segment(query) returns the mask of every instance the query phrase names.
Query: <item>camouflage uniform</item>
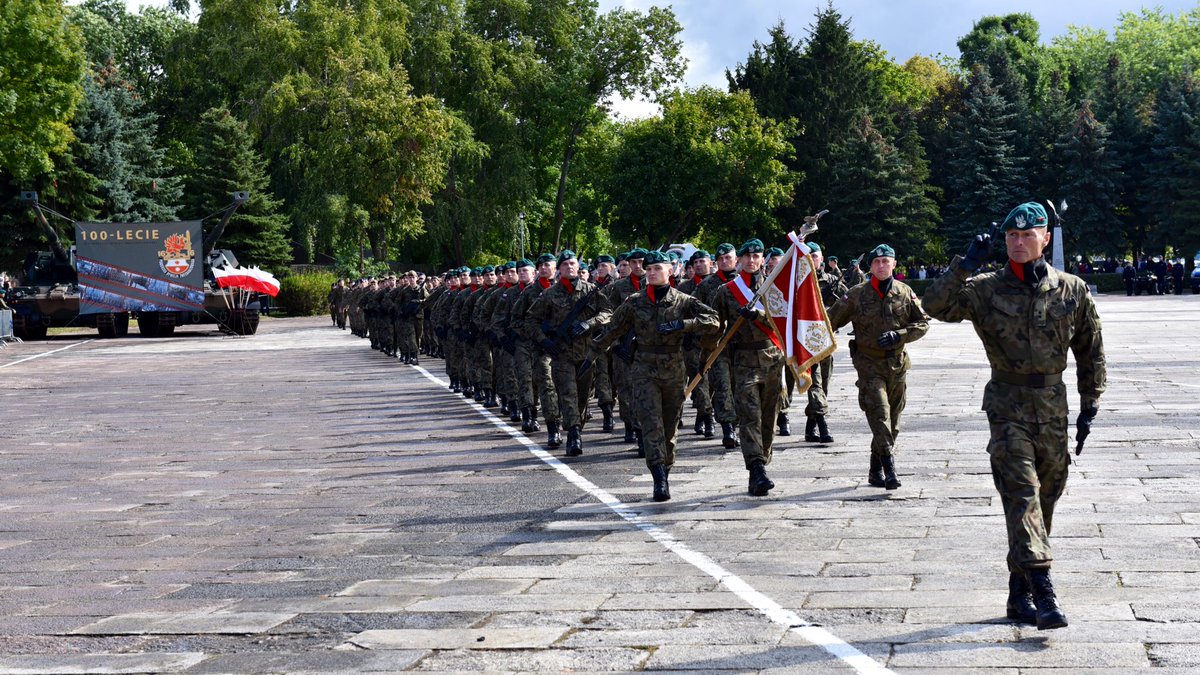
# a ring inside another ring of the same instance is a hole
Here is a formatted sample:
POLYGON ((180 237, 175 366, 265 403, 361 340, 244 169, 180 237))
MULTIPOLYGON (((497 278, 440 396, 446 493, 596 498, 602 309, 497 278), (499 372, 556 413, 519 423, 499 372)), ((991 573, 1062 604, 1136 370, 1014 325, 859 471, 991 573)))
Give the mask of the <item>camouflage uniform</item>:
MULTIPOLYGON (((684 338, 684 355, 686 374, 686 378, 688 382, 700 372, 705 362, 706 356, 699 343, 697 336, 689 335, 684 338)), ((713 415, 713 407, 708 376, 706 372, 692 392, 691 399, 693 407, 696 411, 698 422, 713 415)), ((677 291, 694 297, 697 287, 709 276, 697 276, 686 279, 678 284, 677 291)))
MULTIPOLYGON (((616 353, 618 360, 613 363, 612 379, 619 405, 619 415, 622 421, 631 429, 638 429, 638 422, 633 412, 632 385, 629 375, 628 367, 631 363, 628 359, 629 354, 616 353)), ((619 307, 629 297, 643 289, 646 283, 644 276, 631 276, 608 285, 602 292, 606 296, 609 306, 613 308, 619 307)))
POLYGON ((434 317, 435 310, 440 300, 447 290, 446 285, 439 285, 430 292, 422 304, 422 312, 424 319, 424 337, 423 346, 426 354, 433 356, 445 356, 442 352, 442 341, 438 330, 439 326, 434 317))
POLYGON ((511 328, 512 310, 518 296, 524 288, 518 284, 504 284, 492 298, 487 309, 487 324, 482 328, 494 345, 496 378, 498 392, 503 398, 512 421, 520 420, 520 392, 517 385, 516 368, 516 342, 513 338, 511 328))
MULTIPOLYGON (((808 418, 824 418, 828 413, 828 393, 833 361, 833 354, 813 366, 810 371, 812 383, 808 391, 808 402, 804 412, 808 418)), ((822 298, 823 303, 827 311, 839 300, 847 295, 848 289, 840 277, 821 270, 816 275, 822 298)))
POLYGON ((882 296, 873 282, 857 285, 828 311, 828 317, 834 331, 852 322, 855 336, 850 342, 851 358, 858 375, 859 403, 866 416, 873 435, 871 449, 873 457, 890 463, 900 426, 900 416, 906 404, 906 374, 912 364, 903 346, 920 338, 928 332, 928 320, 911 288, 898 280, 890 279, 886 295, 882 296), (902 341, 892 349, 881 349, 878 345, 879 336, 888 331, 899 332, 902 341))
MULTIPOLYGON (((717 358, 706 375, 711 395, 711 404, 716 421, 723 426, 737 423, 739 418, 735 405, 734 393, 735 385, 731 363, 731 354, 724 350, 717 358)), ((697 286, 692 295, 703 303, 716 308, 716 296, 721 288, 736 276, 735 272, 726 273, 719 270, 708 276, 697 286)), ((702 365, 710 355, 705 351, 701 352, 702 365)), ((727 442, 725 447, 737 447, 735 442, 727 442)))
POLYGON ((607 349, 625 332, 633 330, 637 337, 637 347, 629 375, 634 384, 632 393, 634 410, 643 434, 647 465, 672 467, 675 457, 676 439, 684 401, 685 367, 683 356, 683 342, 686 334, 713 333, 719 331, 716 311, 697 300, 667 285, 632 295, 614 313, 610 327, 598 344, 607 349), (658 325, 679 320, 684 324, 680 331, 660 335, 658 325))
POLYGON ((551 375, 557 393, 560 415, 564 429, 581 427, 593 376, 593 367, 583 367, 589 356, 590 342, 586 335, 606 323, 612 314, 606 297, 591 282, 579 281, 569 285, 567 279, 562 279, 540 295, 527 311, 525 322, 526 333, 542 345, 553 343, 557 353, 551 353, 551 375), (577 322, 588 322, 588 333, 575 338, 558 334, 559 329, 574 307, 584 296, 589 298, 575 317, 577 322))
POLYGON ((517 297, 511 311, 510 328, 516 341, 515 364, 514 372, 516 376, 519 402, 523 410, 528 410, 531 420, 522 427, 527 431, 537 431, 537 408, 540 401, 545 421, 557 423, 559 419, 557 396, 551 375, 550 358, 544 353, 535 336, 527 327, 526 320, 529 309, 545 290, 553 285, 550 280, 539 278, 522 290, 517 297))
POLYGON ((957 256, 946 273, 933 282, 926 295, 925 308, 932 316, 948 322, 971 321, 984 346, 993 374, 985 389, 982 407, 988 417, 992 436, 988 445, 994 482, 1003 503, 1008 533, 1010 569, 1048 569, 1052 559, 1049 539, 1054 508, 1066 485, 1069 459, 1067 388, 1061 379, 1067 365, 1068 350, 1074 353, 1077 370, 1077 389, 1084 401, 1097 401, 1107 384, 1100 320, 1086 284, 1076 276, 1045 266, 1045 276, 1035 286, 1021 281, 1008 265, 999 272, 968 277, 957 256))
POLYGON ((865 275, 857 262, 852 262, 843 273, 843 280, 848 288, 853 288, 867 280, 865 275))

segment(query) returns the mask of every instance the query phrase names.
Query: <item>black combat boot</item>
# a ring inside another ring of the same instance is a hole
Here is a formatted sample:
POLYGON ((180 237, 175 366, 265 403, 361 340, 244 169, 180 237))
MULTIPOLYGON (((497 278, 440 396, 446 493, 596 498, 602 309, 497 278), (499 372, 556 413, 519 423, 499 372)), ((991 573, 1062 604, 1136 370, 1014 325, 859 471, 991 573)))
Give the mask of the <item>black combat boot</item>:
POLYGON ((475 394, 471 384, 468 382, 463 385, 461 393, 465 398, 469 399, 473 399, 475 394))
POLYGON ((486 389, 481 386, 477 384, 474 389, 474 393, 473 400, 478 403, 483 403, 487 398, 487 393, 486 389))
POLYGON ((1036 624, 1038 611, 1036 606, 1027 580, 1021 572, 1011 570, 1009 582, 1009 593, 1006 608, 1006 615, 1009 619, 1028 624, 1036 624))
POLYGON ((754 461, 749 468, 748 491, 753 496, 767 496, 769 491, 775 487, 774 483, 769 478, 766 473, 763 461, 754 461))
POLYGON ((820 441, 819 437, 817 434, 817 427, 816 418, 812 416, 808 416, 806 421, 805 434, 805 442, 816 443, 820 441))
POLYGON ((562 445, 562 439, 559 430, 559 422, 556 420, 548 420, 547 423, 547 446, 552 449, 556 449, 562 445))
POLYGON ((409 364, 415 366, 419 365, 419 359, 417 353, 410 353, 409 364))
POLYGON ((663 502, 671 499, 668 480, 668 470, 662 465, 656 465, 649 468, 654 481, 653 492, 653 500, 657 502, 663 502))
POLYGON ((703 416, 699 411, 696 415, 693 430, 696 435, 701 435, 703 432, 703 416))
POLYGON ((530 406, 530 424, 532 432, 538 432, 541 428, 539 421, 539 414, 536 406, 530 406))
POLYGON ((489 388, 485 390, 485 399, 484 406, 490 408, 497 408, 499 404, 497 400, 495 391, 489 388))
POLYGON ((500 407, 500 411, 499 411, 501 415, 509 415, 509 409, 506 397, 502 395, 499 396, 500 407))
POLYGON ((1028 570, 1029 586, 1037 609, 1036 616, 1036 625, 1039 630, 1055 629, 1065 627, 1069 624, 1058 601, 1050 577, 1049 569, 1028 570))
POLYGON ((581 437, 581 427, 577 425, 568 429, 567 433, 566 456, 578 456, 583 453, 581 437))
POLYGON ((715 436, 714 429, 714 420, 711 412, 703 416, 703 435, 705 439, 710 439, 715 436))
POLYGON ((643 433, 641 429, 634 429, 634 431, 636 442, 636 450, 638 458, 645 458, 646 456, 643 433))
POLYGON ((878 456, 872 452, 870 462, 870 467, 868 479, 868 484, 873 487, 880 488, 885 487, 885 479, 882 466, 882 462, 878 456))
POLYGON ((834 439, 829 434, 825 416, 819 416, 815 418, 817 427, 819 434, 819 442, 823 444, 833 443, 834 439))
POLYGON ((888 490, 894 490, 900 488, 902 485, 895 473, 894 461, 894 457, 889 454, 880 458, 881 463, 885 478, 884 487, 888 490))
POLYGON ((530 407, 526 407, 521 409, 520 413, 522 426, 521 425, 521 430, 526 433, 532 432, 533 430, 531 423, 532 412, 530 407))
POLYGON ((513 423, 523 422, 522 413, 515 401, 509 401, 509 421, 513 423))
POLYGON ((790 423, 788 415, 786 412, 779 412, 777 415, 777 425, 778 429, 777 434, 779 436, 790 436, 790 423))
POLYGON ((624 441, 632 443, 636 440, 633 427, 631 421, 627 419, 623 420, 624 428, 624 441))
POLYGON ((457 378, 452 377, 450 380, 451 382, 451 391, 454 393, 460 393, 461 389, 457 378))
POLYGON ((614 431, 613 403, 606 403, 600 405, 603 418, 602 423, 602 431, 606 432, 610 432, 614 431))
POLYGON ((723 436, 722 443, 724 448, 729 449, 737 448, 739 445, 736 432, 733 424, 729 422, 722 422, 721 425, 723 436))

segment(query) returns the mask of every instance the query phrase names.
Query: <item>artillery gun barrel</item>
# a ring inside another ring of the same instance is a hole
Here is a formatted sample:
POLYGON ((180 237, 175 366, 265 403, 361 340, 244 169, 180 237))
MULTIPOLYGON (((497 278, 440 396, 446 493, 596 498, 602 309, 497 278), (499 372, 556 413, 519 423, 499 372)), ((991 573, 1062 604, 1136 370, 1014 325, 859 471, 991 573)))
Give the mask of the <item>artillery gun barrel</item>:
POLYGON ((232 217, 241 205, 248 201, 248 192, 241 191, 232 193, 233 201, 224 211, 221 219, 217 226, 207 235, 204 237, 203 252, 202 260, 207 264, 208 259, 232 217))
POLYGON ((22 191, 21 200, 33 208, 39 223, 50 242, 51 248, 57 262, 61 264, 69 264, 70 260, 69 254, 62 245, 60 237, 56 230, 50 225, 38 200, 37 192, 29 191, 22 191))

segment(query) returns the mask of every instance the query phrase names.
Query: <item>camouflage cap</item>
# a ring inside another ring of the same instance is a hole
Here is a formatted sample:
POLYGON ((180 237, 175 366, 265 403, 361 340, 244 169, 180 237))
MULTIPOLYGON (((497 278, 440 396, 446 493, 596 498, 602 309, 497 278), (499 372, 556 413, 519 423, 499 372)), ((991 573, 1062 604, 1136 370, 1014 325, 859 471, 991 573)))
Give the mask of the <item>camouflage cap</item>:
POLYGON ((757 239, 750 239, 742 244, 736 253, 740 256, 755 253, 760 253, 764 252, 764 246, 761 240, 757 239))
POLYGON ((656 250, 647 252, 644 257, 644 265, 647 266, 659 263, 671 263, 672 261, 669 255, 666 253, 656 250))
POLYGON ((561 264, 566 261, 573 259, 577 259, 576 254, 572 251, 568 249, 563 249, 565 250, 561 251, 557 259, 558 264, 561 264))
POLYGON ((633 248, 628 254, 627 258, 631 260, 636 259, 644 259, 648 252, 645 248, 633 248))
POLYGON ((595 262, 598 265, 602 263, 616 263, 613 257, 607 254, 603 254, 596 257, 595 262))
POLYGON ((1045 209, 1042 205, 1035 202, 1028 202, 1015 207, 1003 221, 1002 230, 1007 231, 1012 229, 1025 230, 1036 228, 1046 228, 1048 224, 1047 214, 1045 209))
POLYGON ((716 255, 719 256, 735 251, 736 249, 732 244, 728 243, 720 243, 716 249, 716 255))
POLYGON ((706 251, 702 250, 697 250, 689 257, 689 262, 694 262, 697 260, 704 258, 709 258, 710 254, 706 251))
POLYGON ((555 262, 556 260, 555 255, 548 253, 540 254, 535 262, 539 265, 549 262, 555 262))
POLYGON ((894 248, 886 244, 880 244, 863 256, 863 261, 869 265, 875 258, 884 257, 896 258, 896 253, 894 248))
POLYGON ((524 267, 534 267, 536 263, 526 258, 522 258, 514 263, 514 268, 518 269, 524 267))

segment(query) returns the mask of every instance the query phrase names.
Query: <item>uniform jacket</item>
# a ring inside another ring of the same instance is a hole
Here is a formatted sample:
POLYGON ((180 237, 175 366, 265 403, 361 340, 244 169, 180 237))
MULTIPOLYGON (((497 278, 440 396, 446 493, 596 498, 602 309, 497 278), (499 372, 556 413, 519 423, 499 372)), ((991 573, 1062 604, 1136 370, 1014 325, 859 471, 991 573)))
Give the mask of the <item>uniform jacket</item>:
MULTIPOLYGON (((771 319, 764 314, 758 321, 744 321, 731 338, 726 349, 732 364, 736 367, 758 368, 762 367, 779 368, 785 354, 771 342, 770 334, 762 329, 771 330, 771 319)), ((727 283, 717 285, 713 297, 713 306, 723 324, 723 330, 728 331, 740 317, 739 311, 741 306, 727 283)), ((742 273, 752 291, 757 291, 766 279, 762 270, 756 274, 742 273)), ((714 275, 701 284, 701 289, 715 279, 719 284, 719 279, 714 275)))
MULTIPOLYGON (((1056 375, 1066 371, 1068 349, 1075 354, 1078 392, 1084 400, 1097 400, 1106 387, 1106 365, 1101 336, 1101 324, 1094 302, 1083 279, 1047 266, 1045 276, 1035 287, 1025 283, 1007 266, 998 272, 970 276, 959 268, 957 256, 948 271, 932 283, 926 295, 925 306, 932 316, 947 322, 971 321, 984 346, 986 356, 993 370, 1022 375, 1056 375)), ((992 380, 985 390, 983 409, 999 417, 1045 423, 1068 414, 1065 385, 1033 387, 1008 384, 992 380)))
POLYGON ((664 293, 652 300, 648 292, 642 292, 632 295, 614 311, 611 322, 603 335, 597 341, 597 347, 607 349, 624 334, 632 329, 637 337, 638 347, 636 358, 643 361, 671 355, 681 359, 684 339, 687 334, 712 334, 719 331, 719 322, 715 310, 692 297, 667 285, 664 293), (684 329, 665 335, 657 333, 658 324, 682 320, 684 329))
POLYGON ((526 313, 525 330, 536 343, 549 339, 555 341, 560 351, 558 358, 579 362, 587 359, 591 334, 609 322, 612 311, 608 299, 594 284, 584 281, 575 281, 571 290, 560 280, 542 293, 532 304, 526 313), (587 302, 577 314, 575 321, 587 321, 588 329, 585 334, 574 338, 558 336, 554 333, 569 315, 578 301, 586 296, 590 296, 587 302))
POLYGON ((888 292, 882 299, 870 281, 860 284, 849 290, 844 299, 838 300, 828 311, 828 317, 834 331, 852 322, 855 342, 866 347, 866 352, 879 351, 878 341, 883 332, 897 331, 902 337, 901 344, 890 349, 902 350, 904 345, 922 337, 929 331, 929 318, 923 311, 914 291, 909 286, 898 280, 892 279, 888 292))

